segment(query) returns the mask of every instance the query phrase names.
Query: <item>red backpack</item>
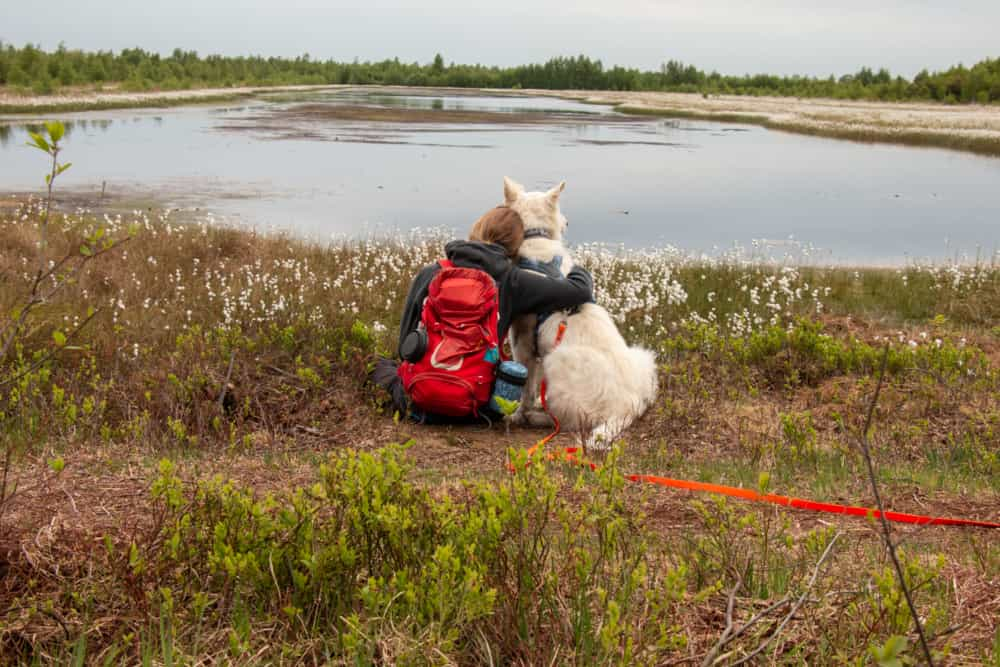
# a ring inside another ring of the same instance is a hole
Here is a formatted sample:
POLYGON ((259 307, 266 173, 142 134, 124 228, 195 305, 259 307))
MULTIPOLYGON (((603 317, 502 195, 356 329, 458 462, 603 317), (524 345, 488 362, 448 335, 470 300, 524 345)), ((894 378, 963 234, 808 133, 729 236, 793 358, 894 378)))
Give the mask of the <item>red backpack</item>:
POLYGON ((422 411, 439 415, 452 416, 478 415, 480 409, 489 402, 500 354, 501 342, 498 335, 499 301, 497 288, 491 276, 482 270, 456 267, 449 260, 441 260, 441 269, 432 280, 422 309, 421 320, 427 339, 423 356, 415 361, 403 361, 398 372, 412 405, 422 411))

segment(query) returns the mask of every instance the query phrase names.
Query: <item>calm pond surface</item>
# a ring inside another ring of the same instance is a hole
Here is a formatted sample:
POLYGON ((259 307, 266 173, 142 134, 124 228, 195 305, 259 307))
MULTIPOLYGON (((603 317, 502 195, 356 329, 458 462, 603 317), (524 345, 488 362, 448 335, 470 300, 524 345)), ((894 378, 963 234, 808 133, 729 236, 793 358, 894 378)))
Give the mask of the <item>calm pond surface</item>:
MULTIPOLYGON (((1000 245, 1000 160, 940 150, 853 143, 781 133, 753 126, 627 117, 604 107, 551 98, 402 94, 356 90, 269 95, 230 105, 58 114, 70 125, 63 158, 74 166, 60 178, 60 187, 82 195, 98 194, 104 181, 109 192, 159 200, 178 207, 197 207, 262 228, 279 227, 313 238, 435 227, 465 231, 480 213, 501 201, 504 174, 539 190, 566 179, 563 208, 570 222, 570 242, 597 242, 640 247, 670 244, 692 251, 712 253, 763 239, 778 254, 802 244, 816 246, 810 260, 837 263, 884 263, 916 258, 990 257, 1000 245)), ((47 162, 41 153, 26 147, 25 119, 0 120, 0 191, 39 190, 47 162)))

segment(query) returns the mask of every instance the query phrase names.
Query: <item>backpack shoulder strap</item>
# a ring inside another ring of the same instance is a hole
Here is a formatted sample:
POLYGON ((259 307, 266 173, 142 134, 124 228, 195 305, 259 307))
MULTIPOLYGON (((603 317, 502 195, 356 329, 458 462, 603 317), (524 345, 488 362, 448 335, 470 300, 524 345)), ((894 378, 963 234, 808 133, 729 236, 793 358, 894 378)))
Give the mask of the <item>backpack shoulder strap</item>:
POLYGON ((438 261, 438 263, 442 269, 449 269, 454 267, 453 263, 447 259, 443 259, 438 261))

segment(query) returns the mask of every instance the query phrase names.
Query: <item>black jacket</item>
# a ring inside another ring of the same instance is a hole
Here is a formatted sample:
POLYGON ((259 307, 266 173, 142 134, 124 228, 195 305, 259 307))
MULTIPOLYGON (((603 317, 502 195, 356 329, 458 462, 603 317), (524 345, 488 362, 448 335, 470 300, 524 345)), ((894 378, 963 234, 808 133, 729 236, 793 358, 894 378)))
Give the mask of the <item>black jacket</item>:
MULTIPOLYGON (((566 277, 555 278, 519 268, 506 256, 504 248, 496 244, 467 241, 452 241, 445 246, 446 256, 457 267, 481 269, 492 276, 498 286, 499 304, 498 333, 502 340, 514 317, 525 314, 548 312, 575 307, 591 301, 593 288, 592 277, 584 268, 575 266, 566 277)), ((400 329, 399 342, 403 341, 407 334, 415 330, 420 322, 423 303, 427 296, 430 283, 440 269, 440 265, 436 263, 423 268, 412 282, 404 308, 400 329)))

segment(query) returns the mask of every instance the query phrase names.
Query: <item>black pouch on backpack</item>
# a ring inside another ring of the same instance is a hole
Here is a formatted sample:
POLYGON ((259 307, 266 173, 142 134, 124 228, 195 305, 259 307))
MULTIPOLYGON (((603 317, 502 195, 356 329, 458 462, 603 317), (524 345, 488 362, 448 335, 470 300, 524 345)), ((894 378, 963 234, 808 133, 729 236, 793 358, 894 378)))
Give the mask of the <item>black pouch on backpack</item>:
POLYGON ((406 335, 400 347, 400 352, 403 359, 409 362, 414 363, 420 360, 426 352, 428 344, 428 337, 427 333, 422 327, 406 335))

